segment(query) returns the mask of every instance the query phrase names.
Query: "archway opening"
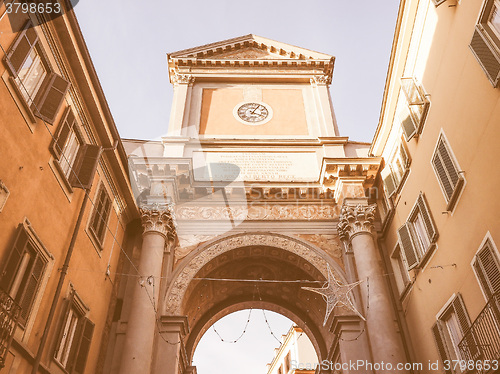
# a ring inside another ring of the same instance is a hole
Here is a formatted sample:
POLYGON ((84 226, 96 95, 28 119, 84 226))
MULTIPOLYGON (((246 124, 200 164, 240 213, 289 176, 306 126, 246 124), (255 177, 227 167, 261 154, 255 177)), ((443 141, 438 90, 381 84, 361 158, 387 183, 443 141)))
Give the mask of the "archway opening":
POLYGON ((313 367, 318 361, 314 347, 306 333, 287 317, 269 310, 261 309, 243 309, 224 316, 208 328, 200 340, 194 352, 193 363, 199 374, 223 374, 228 373, 249 374, 268 374, 284 373, 297 368, 313 367))

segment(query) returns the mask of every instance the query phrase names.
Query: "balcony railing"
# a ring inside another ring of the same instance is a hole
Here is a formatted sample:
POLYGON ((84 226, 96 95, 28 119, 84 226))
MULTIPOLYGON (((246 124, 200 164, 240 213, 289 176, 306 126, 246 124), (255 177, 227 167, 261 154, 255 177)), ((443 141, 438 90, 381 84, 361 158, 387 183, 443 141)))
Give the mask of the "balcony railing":
POLYGON ((21 309, 15 301, 4 291, 0 288, 0 369, 5 366, 5 362, 14 334, 21 309))
MULTIPOLYGON (((472 360, 476 362, 484 362, 489 361, 490 363, 495 360, 500 360, 500 293, 495 293, 490 299, 471 326, 465 334, 459 344, 462 360, 472 360)), ((489 370, 482 369, 475 371, 479 373, 487 373, 489 370)))

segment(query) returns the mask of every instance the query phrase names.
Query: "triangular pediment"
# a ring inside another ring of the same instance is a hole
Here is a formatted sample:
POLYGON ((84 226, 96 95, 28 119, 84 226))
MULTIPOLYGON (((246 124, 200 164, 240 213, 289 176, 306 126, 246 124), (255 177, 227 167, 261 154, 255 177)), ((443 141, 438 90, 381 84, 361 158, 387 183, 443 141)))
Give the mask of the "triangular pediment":
POLYGON ((205 59, 235 60, 246 59, 253 60, 258 59, 304 60, 312 59, 329 60, 333 59, 333 56, 309 50, 273 40, 250 34, 245 36, 239 37, 175 52, 169 54, 169 58, 180 59, 188 58, 205 59))

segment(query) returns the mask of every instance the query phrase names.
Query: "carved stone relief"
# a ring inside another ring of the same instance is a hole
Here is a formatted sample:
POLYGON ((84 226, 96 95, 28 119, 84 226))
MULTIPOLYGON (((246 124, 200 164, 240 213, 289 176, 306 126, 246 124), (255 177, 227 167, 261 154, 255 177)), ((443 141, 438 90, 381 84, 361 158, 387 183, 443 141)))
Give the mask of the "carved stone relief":
MULTIPOLYGON (((168 289, 166 297, 165 312, 171 315, 181 315, 182 302, 189 284, 201 268, 210 261, 216 257, 231 250, 241 247, 250 246, 267 246, 282 249, 293 253, 303 258, 319 270, 327 278, 327 262, 328 256, 322 256, 313 248, 308 246, 301 241, 293 238, 277 234, 265 233, 245 233, 221 239, 212 243, 201 249, 199 253, 195 255, 181 268, 168 289)), ((338 265, 332 261, 330 264, 337 270, 338 279, 344 280, 344 277, 338 265)))
POLYGON ((304 239, 304 240, 313 244, 327 252, 332 258, 342 259, 342 250, 343 246, 338 235, 320 234, 297 234, 298 237, 304 239))

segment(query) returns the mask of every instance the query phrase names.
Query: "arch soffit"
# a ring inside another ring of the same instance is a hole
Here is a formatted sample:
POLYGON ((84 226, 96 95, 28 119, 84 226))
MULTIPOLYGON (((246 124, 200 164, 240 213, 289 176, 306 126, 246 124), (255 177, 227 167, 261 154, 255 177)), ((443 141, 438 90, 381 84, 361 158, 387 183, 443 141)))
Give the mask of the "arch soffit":
POLYGON ((321 249, 301 239, 281 234, 264 232, 231 234, 206 242, 183 259, 176 270, 173 274, 168 288, 166 294, 164 308, 164 313, 168 315, 182 315, 182 302, 188 287, 191 281, 202 267, 213 259, 222 254, 237 248, 249 246, 266 246, 278 248, 295 254, 307 261, 313 266, 328 280, 327 265, 328 263, 340 281, 346 282, 346 278, 345 273, 338 263, 321 249))

